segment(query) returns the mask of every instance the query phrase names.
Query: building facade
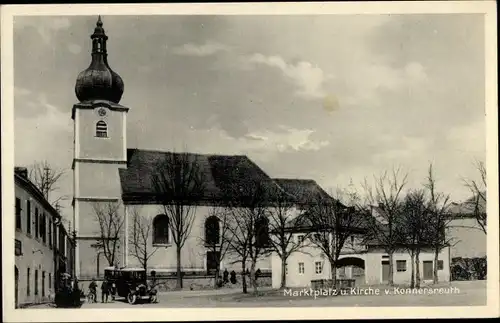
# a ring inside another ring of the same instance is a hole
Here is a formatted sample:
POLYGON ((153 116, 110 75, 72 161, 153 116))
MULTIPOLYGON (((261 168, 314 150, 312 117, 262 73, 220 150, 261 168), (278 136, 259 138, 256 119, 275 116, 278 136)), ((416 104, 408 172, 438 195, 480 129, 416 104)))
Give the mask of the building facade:
MULTIPOLYGON (((382 246, 364 244, 362 237, 354 234, 346 242, 342 250, 337 264, 336 275, 337 279, 353 279, 356 286, 387 284, 389 279, 389 256, 382 246)), ((331 279, 331 268, 329 260, 320 249, 312 241, 303 240, 305 233, 294 233, 293 239, 299 239, 304 242, 304 247, 290 255, 287 261, 285 272, 286 278, 286 287, 292 288, 297 287, 311 287, 314 280, 326 280, 331 279)), ((393 255, 393 280, 395 284, 409 285, 411 279, 411 258, 409 252, 403 248, 398 248, 393 255)), ((430 248, 423 248, 419 256, 420 276, 421 282, 426 283, 432 282, 433 278, 434 258, 434 251, 430 248)), ((438 279, 442 282, 450 282, 450 247, 448 246, 440 251, 438 259, 438 279)), ((277 254, 272 253, 272 288, 280 288, 282 268, 281 259, 277 254)))
POLYGON ((72 273, 73 256, 73 241, 62 224, 60 215, 44 197, 40 190, 29 180, 26 168, 15 168, 15 257, 15 306, 20 306, 48 301, 51 294, 55 292, 58 286, 58 279, 61 273, 72 273))

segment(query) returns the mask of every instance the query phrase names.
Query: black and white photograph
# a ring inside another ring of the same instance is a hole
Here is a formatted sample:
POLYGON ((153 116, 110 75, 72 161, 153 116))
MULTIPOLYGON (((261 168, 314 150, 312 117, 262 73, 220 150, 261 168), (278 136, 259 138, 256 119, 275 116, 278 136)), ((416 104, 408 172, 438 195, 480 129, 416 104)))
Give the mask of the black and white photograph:
POLYGON ((8 321, 72 321, 113 319, 177 320, 188 311, 193 320, 280 318, 310 318, 369 317, 424 317, 465 315, 498 316, 498 182, 496 30, 495 2, 373 3, 274 4, 102 5, 2 6, 2 222, 4 318, 8 321))

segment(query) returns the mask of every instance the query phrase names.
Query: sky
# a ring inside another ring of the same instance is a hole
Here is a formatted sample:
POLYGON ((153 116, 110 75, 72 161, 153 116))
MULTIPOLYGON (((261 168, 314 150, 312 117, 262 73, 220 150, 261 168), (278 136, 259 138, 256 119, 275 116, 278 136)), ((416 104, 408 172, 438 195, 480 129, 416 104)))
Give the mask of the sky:
MULTIPOLYGON (((469 195, 462 178, 477 178, 474 161, 485 161, 484 26, 482 14, 365 15, 253 16, 102 16, 103 26, 108 36, 108 60, 111 68, 124 79, 125 90, 120 104, 129 107, 127 137, 129 148, 184 151, 219 154, 246 154, 271 177, 314 179, 327 191, 360 183, 395 167, 409 173, 409 187, 422 187, 430 161, 434 166, 438 189, 450 194, 453 201, 465 200, 469 195)), ((67 170, 56 195, 72 195, 71 167, 73 147, 72 105, 78 102, 73 89, 77 75, 90 64, 90 40, 97 18, 93 16, 16 16, 14 22, 15 164, 27 167, 35 161, 46 160, 55 167, 67 170)), ((69 215, 71 210, 69 201, 62 212, 69 215)))

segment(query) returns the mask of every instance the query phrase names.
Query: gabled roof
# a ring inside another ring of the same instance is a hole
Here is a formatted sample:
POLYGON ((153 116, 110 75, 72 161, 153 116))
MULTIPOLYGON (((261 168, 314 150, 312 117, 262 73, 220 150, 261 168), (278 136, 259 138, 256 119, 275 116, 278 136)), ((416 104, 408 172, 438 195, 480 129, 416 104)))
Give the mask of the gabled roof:
MULTIPOLYGON (((194 203, 219 201, 223 200, 228 201, 243 200, 249 197, 250 188, 260 187, 268 199, 280 189, 265 172, 246 156, 240 155, 217 155, 186 153, 181 153, 197 164, 204 183, 203 193, 199 196, 193 198, 194 203)), ((161 194, 155 190, 153 182, 158 163, 179 153, 134 149, 128 149, 127 169, 119 169, 123 203, 153 203, 159 200, 161 194)))
POLYGON ((314 180, 310 179, 295 179, 275 178, 273 179, 290 197, 290 202, 294 202, 298 203, 303 204, 313 201, 318 197, 326 199, 333 199, 330 195, 325 192, 314 180))

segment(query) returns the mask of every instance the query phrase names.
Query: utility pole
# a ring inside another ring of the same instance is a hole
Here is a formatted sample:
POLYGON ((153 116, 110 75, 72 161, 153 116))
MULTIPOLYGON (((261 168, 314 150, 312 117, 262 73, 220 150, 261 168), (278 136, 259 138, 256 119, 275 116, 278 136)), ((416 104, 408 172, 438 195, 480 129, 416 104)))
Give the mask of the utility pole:
POLYGON ((42 181, 43 193, 46 199, 48 200, 49 191, 48 184, 49 178, 49 174, 50 168, 49 170, 48 166, 45 166, 44 170, 45 174, 43 179, 42 181))

